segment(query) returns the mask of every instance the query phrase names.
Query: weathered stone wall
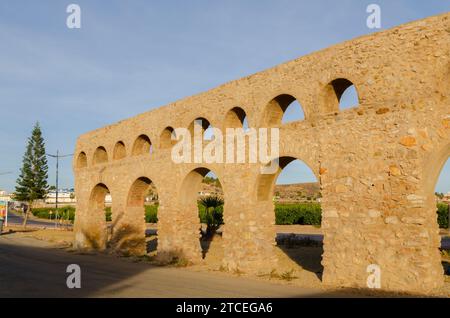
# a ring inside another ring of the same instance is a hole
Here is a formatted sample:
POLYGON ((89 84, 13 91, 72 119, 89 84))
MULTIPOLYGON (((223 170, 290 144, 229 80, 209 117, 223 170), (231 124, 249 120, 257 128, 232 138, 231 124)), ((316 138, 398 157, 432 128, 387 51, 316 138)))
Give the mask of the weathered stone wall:
POLYGON ((440 244, 433 192, 439 173, 450 153, 450 13, 353 40, 226 84, 211 90, 80 136, 77 142, 74 166, 78 202, 75 229, 75 246, 81 248, 104 248, 107 243, 121 251, 138 254, 145 252, 144 213, 139 200, 146 183, 134 184, 140 178, 149 178, 156 186, 159 194, 158 253, 161 257, 180 254, 194 262, 200 261, 199 226, 196 203, 196 187, 208 168, 219 177, 225 196, 223 241, 224 247, 223 265, 230 269, 238 268, 245 271, 269 271, 277 265, 274 251, 275 235, 272 190, 277 175, 261 175, 258 164, 176 164, 171 161, 171 151, 162 135, 166 127, 189 127, 195 118, 207 118, 212 126, 224 129, 229 123, 230 110, 237 106, 244 110, 251 127, 280 127, 280 154, 282 159, 297 158, 308 164, 320 181, 323 195, 324 265, 323 283, 333 286, 366 287, 368 264, 378 264, 382 271, 382 289, 399 291, 426 292, 443 285, 443 273, 438 248, 440 244), (305 113, 305 120, 281 125, 285 95, 290 95, 299 101, 305 113), (356 86, 360 104, 356 108, 339 111, 337 96, 349 80, 356 86), (111 238, 106 237, 104 216, 100 205, 105 185, 113 197, 113 224, 111 238), (146 154, 133 155, 133 144, 140 135, 147 135, 153 144, 151 154, 142 146, 146 154), (115 155, 114 150, 119 140, 125 145, 115 155), (99 147, 104 147, 105 151, 95 151, 99 147))

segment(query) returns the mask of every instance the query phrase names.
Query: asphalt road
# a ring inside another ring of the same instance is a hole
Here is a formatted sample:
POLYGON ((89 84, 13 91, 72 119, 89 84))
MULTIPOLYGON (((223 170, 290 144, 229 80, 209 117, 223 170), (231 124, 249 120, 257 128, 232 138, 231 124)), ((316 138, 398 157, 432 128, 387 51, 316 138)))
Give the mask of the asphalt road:
POLYGON ((145 263, 135 263, 128 259, 119 259, 115 257, 101 254, 91 255, 71 253, 65 250, 57 249, 46 242, 24 237, 18 237, 13 234, 0 235, 0 297, 157 297, 305 297, 338 296, 333 294, 328 294, 321 290, 309 289, 234 276, 219 272, 196 272, 183 268, 156 267, 145 263), (67 274, 66 269, 69 264, 78 264, 81 269, 81 289, 69 289, 66 285, 67 274))

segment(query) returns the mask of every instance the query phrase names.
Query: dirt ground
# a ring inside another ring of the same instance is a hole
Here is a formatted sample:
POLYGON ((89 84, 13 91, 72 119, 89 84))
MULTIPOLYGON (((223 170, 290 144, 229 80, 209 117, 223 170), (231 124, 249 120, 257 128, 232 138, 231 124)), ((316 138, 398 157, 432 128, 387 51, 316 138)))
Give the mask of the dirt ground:
MULTIPOLYGON (((251 274, 238 271, 230 273, 224 273, 233 276, 240 276, 260 280, 264 280, 294 286, 326 290, 321 281, 321 277, 323 269, 321 263, 321 257, 323 250, 321 242, 314 241, 309 239, 299 238, 292 235, 285 235, 277 240, 277 247, 276 252, 279 259, 278 267, 266 273, 251 274)), ((183 267, 183 269, 196 272, 225 272, 221 263, 223 252, 222 239, 220 235, 216 235, 211 242, 201 242, 203 250, 207 250, 204 260, 199 264, 183 267)), ((15 231, 14 235, 22 237, 29 237, 53 243, 59 247, 64 247, 70 250, 73 235, 72 231, 64 230, 47 229, 39 230, 33 229, 23 230, 19 227, 10 227, 5 230, 15 231)), ((449 274, 450 268, 450 251, 444 250, 442 253, 442 260, 444 268, 447 274, 445 277, 446 282, 444 287, 440 291, 436 291, 435 296, 441 296, 450 297, 450 278, 449 274)), ((153 258, 156 254, 157 242, 157 237, 153 232, 147 238, 148 256, 144 258, 138 258, 133 261, 147 261, 153 264, 153 258)), ((280 233, 284 233, 299 232, 303 234, 320 234, 320 228, 309 226, 301 228, 297 226, 288 227, 279 230, 280 233)), ((152 225, 147 228, 153 228, 152 225)))

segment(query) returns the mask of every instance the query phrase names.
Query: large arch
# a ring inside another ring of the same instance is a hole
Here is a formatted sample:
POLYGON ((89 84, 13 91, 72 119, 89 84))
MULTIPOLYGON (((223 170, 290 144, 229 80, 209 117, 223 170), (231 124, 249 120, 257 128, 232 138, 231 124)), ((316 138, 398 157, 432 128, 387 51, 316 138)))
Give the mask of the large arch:
POLYGON ((108 231, 106 219, 105 214, 105 202, 106 196, 111 193, 109 189, 104 183, 100 183, 95 185, 91 192, 89 199, 89 203, 88 207, 87 216, 90 227, 96 229, 88 233, 84 233, 87 240, 88 245, 94 249, 99 250, 103 250, 106 248, 108 240, 108 231))
MULTIPOLYGON (((306 162, 320 178, 323 200, 325 243, 323 284, 335 287, 367 288, 368 266, 379 265, 382 271, 382 290, 427 293, 443 284, 440 259, 434 195, 434 184, 447 154, 450 124, 448 116, 449 91, 441 88, 449 87, 448 62, 445 58, 447 34, 443 28, 450 16, 445 14, 372 36, 360 38, 287 63, 170 104, 164 108, 153 110, 106 127, 84 134, 78 138, 75 153, 86 151, 91 168, 94 151, 98 145, 108 146, 109 163, 89 169, 74 169, 77 197, 77 229, 97 231, 97 226, 90 227, 88 212, 89 196, 93 183, 108 182, 118 199, 116 209, 126 209, 128 190, 137 177, 149 175, 161 186, 162 203, 158 229, 158 254, 183 252, 191 258, 200 257, 198 219, 194 199, 191 207, 185 205, 180 197, 183 182, 188 173, 204 163, 173 163, 167 150, 150 159, 149 155, 131 157, 134 139, 145 131, 155 138, 171 123, 187 128, 194 118, 205 116, 217 127, 222 127, 227 113, 233 107, 242 104, 254 127, 269 127, 263 120, 266 115, 269 122, 276 122, 282 109, 277 101, 278 112, 266 114, 266 105, 279 94, 291 94, 305 104, 306 121, 285 125, 276 125, 280 133, 280 150, 283 155, 289 154, 306 162), (360 107, 339 112, 339 104, 351 82, 359 89, 360 107), (118 139, 126 141, 128 157, 123 163, 112 160, 112 148, 118 139), (397 50, 386 55, 382 46, 374 46, 374 42, 388 43, 397 50), (418 33, 422 35, 422 40, 410 47, 418 33), (396 68, 384 67, 388 62, 396 68), (433 38, 423 37, 432 32, 433 38)), ((272 186, 276 176, 260 176, 260 162, 245 164, 204 164, 220 174, 226 196, 226 227, 224 233, 224 265, 226 269, 239 269, 246 272, 271 270, 277 263, 272 259, 275 241, 272 186)))
POLYGON ((151 154, 152 150, 152 143, 150 139, 147 135, 143 134, 140 134, 136 139, 133 144, 132 151, 132 156, 139 156, 149 154, 151 154))
MULTIPOLYGON (((228 111, 225 116, 224 121, 224 129, 229 128, 244 128, 244 123, 247 117, 247 115, 244 109, 240 107, 234 107, 228 111)), ((225 130, 222 132, 225 133, 225 130)))
POLYGON ((146 177, 139 177, 130 186, 127 197, 125 211, 120 220, 114 220, 114 229, 112 239, 112 241, 116 249, 122 253, 136 255, 144 255, 147 253, 146 234, 146 211, 145 202, 148 195, 149 191, 153 184, 152 180, 146 177))
MULTIPOLYGON (((441 264, 441 254, 439 250, 441 247, 441 242, 439 234, 439 228, 437 212, 437 202, 435 194, 436 185, 442 170, 446 162, 450 160, 450 141, 441 144, 436 150, 431 152, 424 159, 424 164, 422 172, 422 182, 419 193, 410 197, 413 203, 417 200, 424 200, 424 205, 420 214, 416 213, 417 220, 429 233, 430 238, 428 244, 421 247, 421 253, 427 253, 428 257, 427 262, 427 272, 432 277, 439 278, 444 282, 444 269, 441 264)), ((439 284, 436 280, 434 283, 439 284)))
POLYGON ((168 149, 177 143, 174 127, 168 126, 163 131, 160 136, 160 149, 168 149))
POLYGON ((105 147, 101 146, 100 146, 95 150, 93 158, 93 165, 103 164, 108 162, 108 155, 106 150, 105 147))
POLYGON ((328 83, 325 87, 323 93, 323 98, 324 110, 331 113, 333 112, 337 112, 346 108, 354 107, 359 106, 360 100, 359 94, 356 87, 353 82, 346 78, 336 78, 328 83), (341 107, 342 96, 343 97, 345 93, 353 89, 354 89, 356 96, 355 95, 356 101, 354 102, 346 102, 350 105, 346 105, 346 107, 341 107))
MULTIPOLYGON (((266 240, 274 242, 274 247, 272 252, 277 259, 277 271, 284 272, 291 270, 295 273, 304 270, 314 273, 319 280, 322 276, 323 268, 321 263, 323 255, 323 242, 321 238, 322 233, 319 228, 315 234, 295 233, 276 233, 280 225, 300 226, 301 225, 320 226, 322 218, 320 204, 321 197, 320 180, 318 173, 314 171, 308 163, 294 156, 282 156, 272 160, 271 164, 277 167, 270 173, 261 173, 258 178, 256 188, 256 195, 258 211, 261 226, 266 234, 266 240), (288 171, 289 176, 283 182, 277 183, 285 169, 292 166, 305 171, 288 171), (293 266, 288 268, 285 266, 293 266)), ((304 230, 302 226, 297 230, 304 230)))

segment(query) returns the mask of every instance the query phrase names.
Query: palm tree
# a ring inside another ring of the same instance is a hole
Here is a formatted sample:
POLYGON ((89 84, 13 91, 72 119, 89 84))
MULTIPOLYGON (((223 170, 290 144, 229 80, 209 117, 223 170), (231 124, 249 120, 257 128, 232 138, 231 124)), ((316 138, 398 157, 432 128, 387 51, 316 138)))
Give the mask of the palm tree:
POLYGON ((224 204, 224 200, 218 196, 214 195, 215 196, 208 196, 202 197, 199 201, 200 205, 201 205, 205 208, 205 212, 207 227, 206 231, 205 238, 210 239, 212 238, 221 224, 223 224, 223 217, 222 212, 219 208, 224 204))

